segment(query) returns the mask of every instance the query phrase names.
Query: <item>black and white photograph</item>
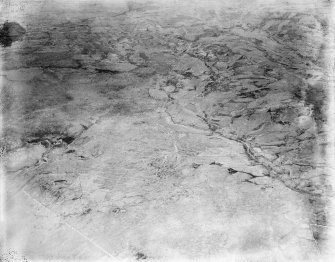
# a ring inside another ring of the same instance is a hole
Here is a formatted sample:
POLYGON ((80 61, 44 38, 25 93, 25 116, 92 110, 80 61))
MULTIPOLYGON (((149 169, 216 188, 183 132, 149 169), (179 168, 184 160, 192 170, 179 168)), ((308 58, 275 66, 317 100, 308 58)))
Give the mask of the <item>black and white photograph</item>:
POLYGON ((331 0, 0 0, 0 262, 98 262, 102 261, 121 262, 331 262, 335 260, 335 1, 331 0))

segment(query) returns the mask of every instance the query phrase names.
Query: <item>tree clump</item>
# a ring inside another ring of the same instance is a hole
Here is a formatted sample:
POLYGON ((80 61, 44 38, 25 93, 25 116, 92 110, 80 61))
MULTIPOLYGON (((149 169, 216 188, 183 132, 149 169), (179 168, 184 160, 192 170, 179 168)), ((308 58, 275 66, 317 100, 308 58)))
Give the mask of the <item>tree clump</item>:
POLYGON ((7 21, 1 26, 0 31, 0 44, 5 47, 11 46, 12 43, 21 39, 22 37, 26 32, 26 30, 19 24, 15 22, 9 22, 7 21))

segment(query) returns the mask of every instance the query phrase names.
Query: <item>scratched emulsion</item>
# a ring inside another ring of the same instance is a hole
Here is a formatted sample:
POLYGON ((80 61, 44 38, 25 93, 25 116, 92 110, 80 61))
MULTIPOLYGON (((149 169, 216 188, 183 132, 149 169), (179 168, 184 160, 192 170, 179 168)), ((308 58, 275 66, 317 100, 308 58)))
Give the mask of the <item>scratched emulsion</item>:
POLYGON ((326 151, 328 142, 326 134, 328 104, 326 59, 328 50, 326 40, 329 33, 329 17, 332 6, 329 1, 204 1, 147 1, 4 1, 1 32, 1 75, 2 135, 0 144, 2 153, 5 213, 2 260, 18 254, 30 260, 60 259, 73 261, 88 260, 209 261, 318 261, 328 255, 330 218, 328 210, 331 190, 326 151))

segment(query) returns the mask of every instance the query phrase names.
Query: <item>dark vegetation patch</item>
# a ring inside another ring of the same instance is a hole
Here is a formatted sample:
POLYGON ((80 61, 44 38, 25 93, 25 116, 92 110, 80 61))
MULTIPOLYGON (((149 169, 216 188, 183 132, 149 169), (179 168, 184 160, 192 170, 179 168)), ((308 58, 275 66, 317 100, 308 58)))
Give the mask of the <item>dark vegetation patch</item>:
POLYGON ((309 105, 313 105, 313 116, 319 126, 324 122, 326 121, 326 116, 324 107, 325 105, 326 97, 326 93, 322 86, 313 86, 309 85, 307 90, 306 91, 306 98, 305 102, 309 105))
POLYGON ((70 154, 75 152, 75 150, 71 149, 65 152, 66 154, 70 154))
POLYGON ((66 182, 68 181, 64 179, 60 179, 58 180, 54 180, 55 183, 61 183, 66 182))
POLYGON ((71 144, 75 139, 75 137, 71 136, 65 136, 61 138, 62 140, 63 141, 67 144, 71 144))
POLYGON ((71 101, 75 100, 74 99, 72 95, 66 94, 65 96, 66 100, 71 101))
POLYGON ((32 134, 28 135, 25 141, 27 143, 32 144, 36 144, 40 143, 41 144, 45 147, 47 148, 51 147, 55 147, 72 144, 71 143, 75 140, 75 137, 67 134, 66 133, 56 132, 47 132, 39 131, 32 134))
POLYGON ((294 118, 297 116, 297 112, 293 109, 295 108, 285 107, 286 108, 281 107, 283 108, 269 109, 268 112, 270 114, 271 120, 272 122, 284 125, 288 125, 293 122, 294 118))
POLYGON ((94 70, 99 73, 103 73, 112 74, 112 75, 121 73, 120 71, 116 70, 102 69, 97 68, 97 69, 94 70))
POLYGON ((239 171, 237 171, 232 168, 228 168, 228 173, 231 174, 237 173, 239 171))
POLYGON ((136 260, 143 260, 147 259, 147 257, 144 253, 140 252, 138 252, 135 254, 136 260))
POLYGON ((240 92, 238 95, 239 97, 244 98, 251 98, 256 99, 262 97, 266 95, 268 90, 270 89, 268 88, 263 88, 259 89, 251 91, 240 92))
POLYGON ((194 163, 192 163, 192 168, 196 169, 201 166, 199 165, 201 164, 194 163))
POLYGON ((15 22, 9 22, 7 21, 1 26, 0 31, 0 43, 3 47, 7 47, 11 46, 12 43, 21 39, 22 37, 26 32, 26 31, 22 26, 15 22))
POLYGON ((185 72, 181 72, 181 76, 182 74, 185 78, 190 79, 195 76, 191 73, 193 72, 187 71, 185 72))
POLYGON ((176 86, 178 83, 178 79, 177 78, 172 76, 173 77, 169 77, 166 81, 166 85, 168 86, 169 85, 176 86))
POLYGON ((89 214, 92 210, 93 209, 89 208, 85 210, 84 210, 82 214, 80 215, 85 215, 89 214))
POLYGON ((214 161, 215 162, 211 162, 210 165, 213 165, 222 166, 222 164, 214 161))

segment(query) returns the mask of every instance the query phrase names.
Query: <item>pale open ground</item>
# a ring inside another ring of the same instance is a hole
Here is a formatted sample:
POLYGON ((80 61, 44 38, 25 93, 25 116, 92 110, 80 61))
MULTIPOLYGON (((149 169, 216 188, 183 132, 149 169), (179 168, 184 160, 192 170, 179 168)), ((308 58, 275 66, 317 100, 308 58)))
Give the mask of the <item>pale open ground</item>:
POLYGON ((175 1, 2 1, 1 21, 16 21, 27 30, 23 39, 1 49, 1 82, 2 132, 0 141, 2 160, 1 229, 2 261, 36 260, 95 261, 262 261, 330 261, 331 203, 332 194, 328 131, 334 126, 329 117, 331 67, 327 59, 333 58, 331 48, 333 28, 330 22, 332 4, 327 1, 175 1))

